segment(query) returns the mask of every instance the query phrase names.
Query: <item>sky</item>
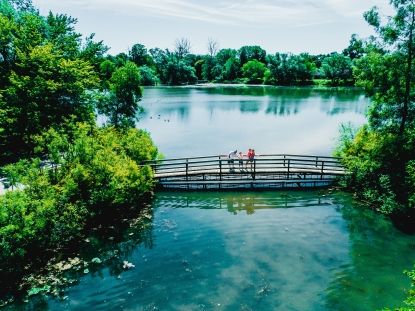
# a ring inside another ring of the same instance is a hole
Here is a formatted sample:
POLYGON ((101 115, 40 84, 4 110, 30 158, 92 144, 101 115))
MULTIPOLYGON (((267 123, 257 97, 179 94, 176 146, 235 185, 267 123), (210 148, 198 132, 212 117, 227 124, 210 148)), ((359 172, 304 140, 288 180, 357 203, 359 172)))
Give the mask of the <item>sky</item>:
POLYGON ((203 54, 207 53, 207 43, 210 37, 218 42, 220 48, 239 48, 244 45, 259 45, 271 54, 278 52, 290 52, 295 53, 308 52, 313 54, 326 53, 343 50, 348 44, 351 36, 354 32, 363 38, 374 33, 363 19, 363 13, 375 5, 385 14, 391 13, 387 0, 225 0, 57 0, 32 0, 43 15, 49 12, 68 14, 78 19, 77 31, 86 36, 94 32, 96 40, 103 40, 105 44, 111 48, 109 53, 114 54, 127 51, 136 43, 144 44, 148 48, 156 47, 174 49, 174 42, 179 38, 188 38, 191 43, 191 52, 203 54))

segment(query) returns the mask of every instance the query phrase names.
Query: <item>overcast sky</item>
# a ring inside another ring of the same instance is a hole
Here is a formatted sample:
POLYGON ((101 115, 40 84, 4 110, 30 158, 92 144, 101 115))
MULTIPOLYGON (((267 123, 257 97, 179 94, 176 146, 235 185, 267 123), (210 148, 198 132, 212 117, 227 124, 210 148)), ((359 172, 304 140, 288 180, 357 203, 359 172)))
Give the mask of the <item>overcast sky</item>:
POLYGON ((86 36, 91 33, 96 33, 96 38, 103 41, 111 48, 110 53, 114 54, 127 51, 134 43, 142 43, 148 48, 156 47, 172 49, 177 38, 184 37, 190 39, 193 53, 207 53, 207 38, 213 38, 219 42, 220 48, 238 48, 244 45, 261 45, 268 53, 283 52, 309 52, 314 54, 340 51, 348 45, 351 34, 356 33, 363 38, 373 33, 362 17, 363 12, 375 5, 386 13, 389 8, 387 0, 238 0, 70 0, 32 0, 43 15, 51 11, 55 13, 66 13, 78 19, 77 30, 86 36))

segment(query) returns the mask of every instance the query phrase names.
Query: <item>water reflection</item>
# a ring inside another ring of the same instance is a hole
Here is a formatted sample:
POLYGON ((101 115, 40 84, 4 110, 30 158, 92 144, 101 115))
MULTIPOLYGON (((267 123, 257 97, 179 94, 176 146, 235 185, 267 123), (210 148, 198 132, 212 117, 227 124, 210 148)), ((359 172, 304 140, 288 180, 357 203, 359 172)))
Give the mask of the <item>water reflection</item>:
POLYGON ((340 123, 351 123, 358 126, 365 122, 365 114, 369 101, 357 89, 333 90, 316 90, 308 88, 252 87, 217 86, 219 87, 189 87, 145 88, 142 104, 146 110, 145 116, 138 122, 137 126, 148 130, 163 154, 167 157, 185 157, 227 153, 230 149, 246 150, 253 147, 260 153, 284 153, 330 155, 335 146, 335 140, 338 135, 340 123))
POLYGON ((288 116, 292 114, 296 114, 299 112, 300 108, 300 102, 290 102, 284 99, 281 99, 281 101, 275 101, 277 100, 270 101, 265 112, 267 114, 271 114, 281 116, 288 116))
POLYGON ((339 269, 327 290, 327 305, 329 309, 340 310, 375 310, 387 307, 394 309, 402 305, 402 302, 406 296, 405 292, 410 286, 409 278, 403 275, 403 271, 412 269, 415 258, 415 237, 401 232, 392 225, 390 220, 384 217, 356 204, 351 205, 346 198, 341 198, 343 207, 340 211, 348 227, 350 243, 350 253, 351 263, 339 269), (343 293, 342 297, 338 293, 343 293))
POLYGON ((414 247, 415 237, 401 235, 389 221, 365 209, 357 208, 349 196, 337 192, 291 192, 161 193, 157 194, 153 203, 154 217, 147 215, 148 224, 139 230, 126 228, 117 234, 110 228, 107 236, 114 236, 114 240, 104 239, 98 243, 91 236, 90 254, 89 258, 98 252, 100 257, 119 252, 119 258, 110 258, 86 275, 80 273, 74 276, 77 282, 64 293, 68 298, 64 300, 44 299, 40 301, 32 300, 21 309, 83 310, 87 309, 168 310, 371 310, 398 305, 404 295, 403 288, 410 284, 401 271, 409 267, 415 259, 414 247), (135 264, 135 269, 125 270, 120 268, 123 259, 135 264))

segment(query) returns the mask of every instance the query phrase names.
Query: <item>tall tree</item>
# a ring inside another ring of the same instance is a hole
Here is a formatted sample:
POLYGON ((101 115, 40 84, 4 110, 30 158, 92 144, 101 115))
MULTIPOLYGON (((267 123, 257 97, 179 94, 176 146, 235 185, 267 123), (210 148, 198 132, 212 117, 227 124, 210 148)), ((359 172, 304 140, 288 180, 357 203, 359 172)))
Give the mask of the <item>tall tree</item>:
POLYGON ((65 119, 72 118, 81 121, 92 121, 94 112, 93 96, 89 90, 98 86, 98 78, 91 60, 96 56, 95 52, 86 57, 84 53, 84 46, 79 34, 74 31, 76 20, 64 15, 54 15, 50 14, 45 18, 36 11, 28 11, 24 9, 15 9, 9 4, 7 9, 8 1, 2 1, 0 7, 0 50, 3 60, 0 64, 1 77, 0 92, 0 159, 5 160, 14 160, 33 151, 34 143, 34 137, 50 127, 59 127, 65 119))
POLYGON ((327 78, 331 80, 332 85, 339 85, 340 81, 346 82, 352 78, 352 63, 350 58, 341 54, 336 53, 332 53, 331 55, 325 58, 323 62, 322 67, 327 78))
POLYGON ((353 60, 357 58, 359 58, 363 56, 364 52, 364 44, 362 40, 356 35, 358 34, 353 34, 349 42, 349 46, 343 50, 343 55, 348 56, 353 60))
POLYGON ((150 57, 144 45, 140 44, 134 44, 129 53, 131 60, 132 61, 138 66, 148 65, 149 63, 149 57, 150 57))
POLYGON ((208 41, 207 45, 208 49, 208 54, 212 57, 216 56, 217 53, 219 49, 219 45, 218 41, 212 38, 209 38, 208 41))
MULTIPOLYGON (((395 80, 395 85, 390 85, 389 93, 393 95, 391 99, 400 103, 400 118, 399 131, 400 135, 404 134, 407 125, 408 117, 412 120, 413 116, 409 116, 410 107, 413 105, 413 97, 411 94, 411 89, 413 85, 413 71, 414 49, 415 13, 415 4, 414 0, 391 0, 390 2, 397 13, 388 19, 386 24, 382 25, 380 16, 377 7, 373 8, 364 15, 367 22, 374 28, 378 35, 377 42, 381 46, 385 47, 385 52, 395 58, 401 58, 402 62, 399 67, 403 68, 404 74, 403 79, 395 80)), ((383 100, 388 101, 387 97, 383 96, 383 100)))
POLYGON ((185 57, 186 55, 190 53, 191 48, 191 44, 189 39, 185 38, 180 38, 175 40, 175 52, 178 58, 181 59, 185 57))
POLYGON ((243 65, 242 69, 243 75, 247 80, 248 83, 258 84, 262 84, 263 82, 264 74, 266 70, 266 66, 262 63, 255 59, 250 61, 249 61, 243 65))
POLYGON ((260 62, 265 63, 266 59, 266 51, 259 46, 244 46, 239 49, 239 54, 240 62, 242 66, 247 62, 251 60, 257 60, 260 62))
POLYGON ((139 102, 142 96, 142 88, 140 87, 141 77, 138 67, 133 62, 128 62, 122 67, 117 69, 113 74, 110 81, 110 91, 107 97, 102 100, 99 106, 99 110, 107 116, 109 117, 109 122, 116 127, 131 127, 134 125, 134 121, 140 109, 139 102))

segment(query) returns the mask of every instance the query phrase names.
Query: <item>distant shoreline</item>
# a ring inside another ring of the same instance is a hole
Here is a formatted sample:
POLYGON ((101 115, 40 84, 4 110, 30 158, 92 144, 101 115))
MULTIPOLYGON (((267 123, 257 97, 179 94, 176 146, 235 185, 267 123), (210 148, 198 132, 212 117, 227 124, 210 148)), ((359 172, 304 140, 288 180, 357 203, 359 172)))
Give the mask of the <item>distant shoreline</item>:
POLYGON ((296 89, 294 88, 300 89, 325 90, 357 90, 364 91, 364 88, 355 86, 333 86, 311 85, 298 85, 286 86, 278 85, 254 84, 232 83, 195 83, 197 84, 179 85, 163 85, 149 86, 145 86, 145 88, 205 88, 212 88, 223 87, 236 88, 255 87, 260 88, 258 87, 269 88, 276 88, 276 89, 280 88, 282 89, 287 88, 296 89))

